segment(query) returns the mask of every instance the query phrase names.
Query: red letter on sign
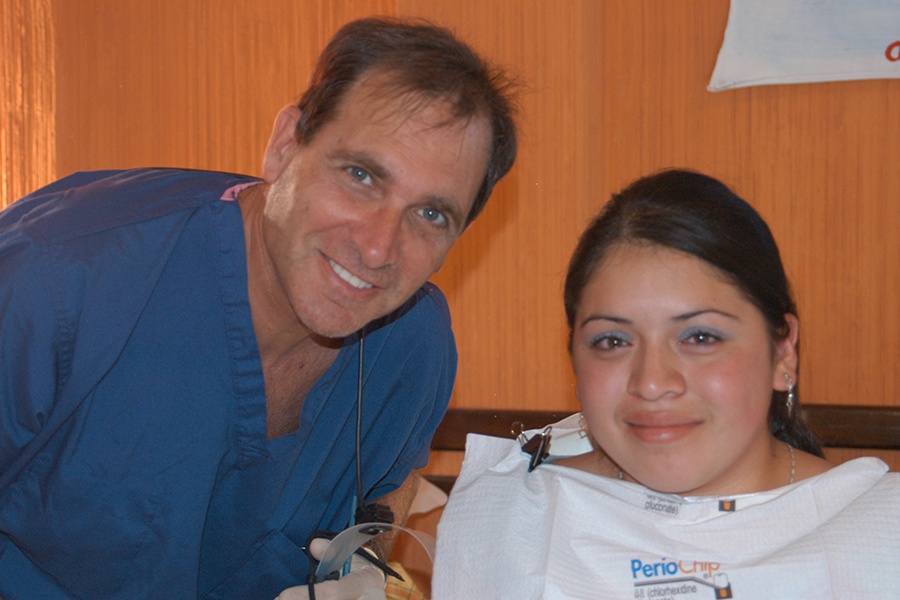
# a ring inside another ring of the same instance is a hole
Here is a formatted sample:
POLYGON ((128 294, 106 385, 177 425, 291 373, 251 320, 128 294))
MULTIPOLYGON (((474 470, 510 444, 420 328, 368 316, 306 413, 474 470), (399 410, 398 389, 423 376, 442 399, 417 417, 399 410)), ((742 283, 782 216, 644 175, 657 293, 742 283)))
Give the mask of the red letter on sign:
POLYGON ((885 51, 885 55, 888 60, 893 62, 900 61, 900 40, 891 44, 887 47, 885 51))

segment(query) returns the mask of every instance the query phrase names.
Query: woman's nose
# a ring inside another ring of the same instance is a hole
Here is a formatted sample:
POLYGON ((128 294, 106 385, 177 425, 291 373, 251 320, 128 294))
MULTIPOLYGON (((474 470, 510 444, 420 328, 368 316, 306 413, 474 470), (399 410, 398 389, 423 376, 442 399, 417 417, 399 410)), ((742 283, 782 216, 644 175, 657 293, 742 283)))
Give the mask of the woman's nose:
POLYGON ((662 346, 644 346, 636 353, 635 360, 629 383, 629 392, 643 399, 650 400, 656 400, 668 396, 677 396, 685 391, 685 381, 678 358, 674 352, 668 347, 662 346))

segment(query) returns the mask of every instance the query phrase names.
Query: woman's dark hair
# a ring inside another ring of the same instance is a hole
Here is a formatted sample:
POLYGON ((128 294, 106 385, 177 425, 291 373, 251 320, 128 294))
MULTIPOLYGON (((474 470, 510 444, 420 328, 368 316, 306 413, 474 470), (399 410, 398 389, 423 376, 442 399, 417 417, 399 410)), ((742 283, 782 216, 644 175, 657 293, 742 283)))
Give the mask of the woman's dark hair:
POLYGON ((448 102, 453 109, 452 120, 464 120, 479 116, 486 117, 492 128, 492 146, 486 173, 466 220, 468 226, 483 209, 494 186, 512 167, 517 153, 517 137, 512 100, 515 85, 501 69, 490 66, 448 30, 423 21, 408 21, 386 18, 368 18, 350 22, 339 29, 320 56, 308 88, 299 101, 301 117, 296 126, 295 139, 302 144, 310 142, 319 129, 333 118, 341 101, 352 85, 365 75, 375 72, 387 73, 398 95, 409 91, 425 99, 438 99, 448 102))
MULTIPOLYGON (((784 314, 796 315, 797 311, 776 243, 767 225, 756 211, 721 182, 709 176, 687 170, 668 170, 637 180, 613 196, 583 234, 570 262, 564 289, 564 302, 570 333, 570 349, 576 311, 584 288, 609 249, 619 243, 650 244, 678 250, 695 256, 719 269, 763 313, 773 341, 783 339, 790 331, 784 314)), ((795 447, 819 456, 823 454, 818 442, 803 422, 797 402, 790 416, 786 406, 786 392, 773 391, 769 414, 770 429, 775 437, 795 447)))

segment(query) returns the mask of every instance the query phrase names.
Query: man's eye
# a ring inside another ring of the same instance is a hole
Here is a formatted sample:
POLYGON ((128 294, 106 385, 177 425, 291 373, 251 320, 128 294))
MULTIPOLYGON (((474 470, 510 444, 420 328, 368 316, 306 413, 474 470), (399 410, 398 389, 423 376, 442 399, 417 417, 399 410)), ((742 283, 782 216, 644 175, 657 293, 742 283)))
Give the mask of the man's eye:
POLYGON ((420 209, 419 213, 424 219, 430 223, 441 226, 445 226, 447 224, 447 220, 444 214, 438 210, 433 208, 424 208, 420 209))
POLYGON ((348 168, 349 173, 353 178, 361 183, 369 185, 372 181, 370 174, 365 170, 359 167, 352 166, 348 168))

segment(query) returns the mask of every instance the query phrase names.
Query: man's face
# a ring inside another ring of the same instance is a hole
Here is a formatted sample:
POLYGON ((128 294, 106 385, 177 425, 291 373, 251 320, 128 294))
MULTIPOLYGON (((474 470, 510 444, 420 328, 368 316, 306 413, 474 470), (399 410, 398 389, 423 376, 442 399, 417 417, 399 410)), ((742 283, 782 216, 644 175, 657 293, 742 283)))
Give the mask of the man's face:
POLYGON ((264 166, 264 176, 270 184, 264 213, 263 238, 276 280, 297 317, 309 330, 329 338, 343 337, 400 306, 440 267, 450 248, 465 227, 466 218, 486 172, 491 140, 490 126, 484 118, 448 122, 450 107, 440 100, 409 104, 409 98, 385 92, 383 76, 365 76, 350 88, 331 121, 321 127, 309 143, 301 146, 286 137, 279 142, 277 125, 264 166))

